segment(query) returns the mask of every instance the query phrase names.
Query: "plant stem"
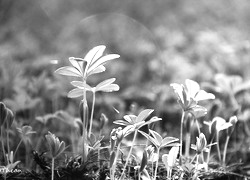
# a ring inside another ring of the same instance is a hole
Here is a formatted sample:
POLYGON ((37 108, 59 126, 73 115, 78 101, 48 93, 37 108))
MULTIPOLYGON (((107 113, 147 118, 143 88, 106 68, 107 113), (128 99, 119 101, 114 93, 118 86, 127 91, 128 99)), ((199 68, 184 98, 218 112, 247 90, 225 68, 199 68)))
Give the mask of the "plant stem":
POLYGON ((88 136, 89 138, 92 132, 92 128, 93 118, 94 111, 95 103, 96 96, 94 91, 93 94, 92 107, 91 111, 90 124, 89 129, 88 136))
POLYGON ((179 162, 181 166, 182 164, 182 148, 183 134, 183 125, 184 121, 185 111, 182 111, 181 123, 180 134, 180 153, 179 162))
POLYGON ((219 144, 219 130, 216 135, 217 147, 217 149, 219 161, 221 164, 221 156, 219 144))
POLYGON ((201 133, 199 123, 197 119, 195 119, 196 124, 198 132, 199 135, 201 133))
POLYGON ((222 164, 225 168, 226 162, 226 155, 228 144, 230 138, 229 134, 226 139, 225 146, 224 145, 223 159, 222 164))
MULTIPOLYGON (((156 165, 154 175, 154 179, 152 180, 156 180, 157 173, 159 160, 158 161, 159 158, 158 158, 156 162, 156 165)), ((157 156, 159 157, 159 156, 160 148, 157 148, 157 156)))
POLYGON ((129 158, 131 155, 135 141, 136 140, 137 130, 135 130, 134 135, 132 142, 132 144, 130 148, 130 150, 127 157, 125 165, 123 169, 123 171, 119 179, 120 180, 121 180, 121 177, 122 179, 125 173, 126 169, 129 159, 129 158))
POLYGON ((20 146, 23 141, 23 139, 21 139, 17 146, 13 156, 13 159, 15 159, 15 154, 16 156, 17 150, 18 150, 20 146))
POLYGON ((52 158, 52 162, 51 173, 51 180, 54 180, 54 158, 52 158))
POLYGON ((199 154, 197 154, 196 161, 196 170, 198 170, 199 158, 199 154))
MULTIPOLYGON (((207 162, 206 163, 208 164, 210 159, 211 147, 213 146, 209 146, 209 150, 207 156, 207 162)), ((210 142, 211 145, 213 142, 213 140, 215 136, 214 134, 210 142)))
POLYGON ((10 147, 9 142, 10 144, 9 137, 9 124, 10 123, 6 122, 7 126, 7 131, 6 129, 7 138, 6 136, 7 140, 7 150, 9 156, 10 153, 10 147))
POLYGON ((185 153, 185 157, 188 158, 189 156, 190 144, 191 138, 191 134, 192 133, 188 132, 186 134, 186 140, 185 153))
MULTIPOLYGON (((6 154, 4 145, 4 141, 3 138, 4 140, 3 133, 3 128, 2 127, 0 128, 1 132, 1 142, 4 159, 4 162, 7 163, 8 163, 5 155, 6 154)), ((7 164, 6 163, 6 165, 7 165, 7 164)))
POLYGON ((111 180, 115 180, 115 172, 116 168, 117 160, 119 154, 120 148, 121 143, 119 143, 117 147, 117 148, 116 152, 117 150, 115 157, 114 162, 112 166, 112 171, 111 180))
POLYGON ((84 76, 83 81, 84 86, 83 93, 83 121, 82 125, 83 129, 82 137, 83 143, 83 153, 82 158, 83 158, 82 162, 85 163, 87 160, 88 149, 87 144, 87 138, 86 140, 87 136, 86 138, 87 134, 87 130, 85 129, 87 129, 86 125, 87 117, 87 107, 86 92, 85 85, 86 87, 86 80, 84 76))

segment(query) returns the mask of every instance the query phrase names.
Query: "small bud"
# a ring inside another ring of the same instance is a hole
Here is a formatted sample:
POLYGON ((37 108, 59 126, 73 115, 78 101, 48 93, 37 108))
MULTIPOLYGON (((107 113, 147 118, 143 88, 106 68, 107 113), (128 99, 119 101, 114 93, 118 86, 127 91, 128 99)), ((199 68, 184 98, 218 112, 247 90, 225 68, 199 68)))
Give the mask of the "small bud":
POLYGON ((7 115, 7 111, 6 107, 4 103, 0 102, 0 125, 1 127, 4 123, 7 115))
POLYGON ((229 123, 233 125, 227 129, 227 135, 230 136, 231 136, 231 135, 233 132, 236 124, 238 120, 236 116, 232 116, 229 120, 229 123))
POLYGON ((100 119, 100 129, 104 129, 102 128, 108 123, 108 119, 106 115, 102 113, 100 119))
POLYGON ((199 154, 203 151, 204 151, 207 145, 207 141, 205 135, 202 133, 200 133, 199 137, 200 138, 196 137, 197 141, 196 142, 196 146, 197 154, 199 154))
POLYGON ((12 111, 8 108, 6 108, 7 112, 7 114, 6 119, 4 124, 6 128, 10 128, 13 123, 14 119, 14 115, 12 111))

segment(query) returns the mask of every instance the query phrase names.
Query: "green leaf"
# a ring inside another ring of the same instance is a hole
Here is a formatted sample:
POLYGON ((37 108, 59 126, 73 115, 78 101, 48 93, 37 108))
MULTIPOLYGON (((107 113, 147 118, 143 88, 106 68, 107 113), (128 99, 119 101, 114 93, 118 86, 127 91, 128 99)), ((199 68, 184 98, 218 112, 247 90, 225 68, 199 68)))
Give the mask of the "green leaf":
POLYGON ((82 96, 83 96, 83 90, 78 88, 76 88, 72 90, 68 93, 68 97, 71 98, 76 98, 82 96))
POLYGON ((117 120, 113 122, 114 124, 126 126, 131 124, 124 120, 117 120))
POLYGON ((153 139, 157 139, 155 140, 161 145, 163 139, 160 134, 153 130, 149 130, 150 134, 153 134, 151 135, 155 138, 153 139))
POLYGON ((158 142, 157 139, 155 139, 144 132, 139 130, 138 131, 145 137, 158 148, 160 147, 161 143, 158 142))
POLYGON ((123 130, 123 136, 125 137, 134 132, 135 131, 135 127, 133 125, 130 125, 126 126, 123 130))
POLYGON ((143 154, 140 167, 139 171, 142 172, 145 168, 146 167, 148 162, 148 157, 146 149, 145 151, 144 149, 143 154))
POLYGON ((117 91, 121 88, 116 84, 111 84, 109 85, 108 85, 104 87, 102 87, 101 89, 95 90, 97 91, 110 92, 117 91))
POLYGON ((69 66, 64 66, 66 67, 62 67, 56 70, 55 73, 56 73, 67 76, 82 77, 82 75, 76 68, 69 66))
POLYGON ((111 84, 116 80, 115 78, 111 78, 106 80, 105 80, 99 83, 96 87, 97 91, 100 89, 102 89, 102 88, 111 84))
POLYGON ((102 65, 99 66, 88 74, 88 76, 99 73, 103 72, 107 69, 102 65))
POLYGON ((104 56, 99 59, 85 70, 87 70, 87 74, 88 76, 91 72, 92 71, 94 70, 100 66, 104 64, 108 61, 116 59, 120 57, 119 55, 115 54, 111 54, 104 56))
POLYGON ((199 118, 205 116, 207 113, 207 109, 205 107, 198 105, 197 105, 193 107, 189 110, 187 111, 190 112, 195 118, 199 118))
POLYGON ((150 120, 145 122, 144 125, 147 125, 158 121, 162 120, 162 118, 154 117, 153 116, 150 120))
POLYGON ((92 87, 85 83, 85 84, 81 81, 72 81, 71 84, 76 87, 80 89, 86 89, 88 91, 92 91, 92 87))
POLYGON ((83 64, 81 61, 81 63, 74 58, 75 57, 70 57, 69 60, 72 65, 83 75, 83 64))
POLYGON ((90 65, 94 63, 95 61, 101 57, 106 47, 104 45, 101 45, 97 46, 93 48, 88 52, 84 58, 88 63, 90 65))
POLYGON ((162 148, 175 145, 175 142, 179 140, 178 138, 172 137, 165 137, 162 141, 161 148, 162 148))
POLYGON ((144 120, 155 110, 151 109, 146 109, 141 112, 140 113, 137 118, 136 122, 146 121, 144 120))

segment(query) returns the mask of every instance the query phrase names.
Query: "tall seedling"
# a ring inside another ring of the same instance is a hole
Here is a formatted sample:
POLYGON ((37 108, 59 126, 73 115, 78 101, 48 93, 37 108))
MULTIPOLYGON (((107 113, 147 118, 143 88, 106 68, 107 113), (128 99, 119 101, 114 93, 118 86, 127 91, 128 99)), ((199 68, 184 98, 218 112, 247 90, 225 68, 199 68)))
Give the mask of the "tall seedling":
MULTIPOLYGON (((87 80, 91 75, 103 72, 107 69, 104 66, 104 64, 111 60, 113 60, 119 58, 120 56, 116 54, 113 54, 103 55, 103 53, 106 48, 104 45, 100 45, 95 47, 88 52, 84 58, 80 58, 70 57, 69 60, 72 65, 73 66, 68 66, 62 67, 56 70, 55 72, 62 75, 76 77, 81 79, 81 81, 76 81, 82 85, 81 86, 76 88, 69 92, 68 96, 71 98, 75 97, 79 97, 83 96, 82 101, 83 110, 82 127, 83 152, 82 153, 83 163, 86 162, 88 153, 88 149, 87 136, 91 134, 91 128, 89 133, 87 129, 88 119, 87 114, 88 106, 87 102, 86 93, 90 86, 87 84, 87 80)), ((72 84, 75 85, 75 81, 73 81, 72 84)), ((92 127, 92 124, 90 124, 90 127, 92 127)))

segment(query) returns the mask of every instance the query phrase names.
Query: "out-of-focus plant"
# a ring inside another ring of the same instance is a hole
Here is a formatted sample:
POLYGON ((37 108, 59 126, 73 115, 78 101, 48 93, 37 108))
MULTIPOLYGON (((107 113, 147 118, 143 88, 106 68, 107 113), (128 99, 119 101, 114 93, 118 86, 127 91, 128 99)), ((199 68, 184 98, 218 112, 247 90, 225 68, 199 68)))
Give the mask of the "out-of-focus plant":
POLYGON ((49 134, 45 135, 46 140, 48 144, 50 156, 52 159, 51 176, 51 180, 55 179, 54 178, 54 166, 55 162, 54 164, 55 159, 59 156, 64 152, 66 148, 65 147, 65 142, 63 141, 59 142, 61 141, 53 134, 49 132, 47 133, 49 134))
POLYGON ((216 95, 216 97, 218 97, 224 102, 224 106, 225 106, 222 111, 223 115, 223 117, 228 118, 231 116, 236 115, 239 113, 240 107, 238 100, 237 102, 237 97, 243 93, 250 89, 250 82, 249 80, 244 82, 242 77, 237 75, 216 74, 214 80, 215 84, 209 83, 204 83, 204 88, 205 88, 216 95))
MULTIPOLYGON (((5 152, 4 141, 4 130, 6 133, 6 139, 7 149, 7 153, 10 154, 10 141, 9 134, 10 128, 13 123, 14 119, 14 115, 12 111, 8 108, 6 107, 4 103, 0 102, 0 134, 2 150, 4 155, 5 155, 6 150, 5 152)), ((7 160, 5 156, 4 157, 5 162, 7 162, 7 160)))
POLYGON ((134 132, 134 134, 131 147, 130 148, 123 171, 120 177, 120 179, 122 179, 125 173, 127 165, 128 165, 129 159, 131 155, 136 138, 138 131, 141 127, 145 126, 158 121, 162 119, 157 117, 152 117, 150 120, 146 121, 146 117, 147 118, 151 115, 154 110, 150 109, 144 109, 138 116, 134 115, 126 115, 124 116, 124 120, 117 120, 112 123, 124 126, 125 126, 126 132, 127 135, 133 132, 134 132))
MULTIPOLYGON (((207 109, 205 107, 198 105, 198 102, 201 101, 205 100, 214 99, 215 97, 214 95, 205 91, 200 89, 200 87, 198 83, 192 80, 186 79, 185 84, 186 85, 181 84, 173 83, 170 85, 174 90, 174 91, 177 96, 178 100, 177 100, 182 109, 181 127, 180 130, 180 156, 179 160, 181 165, 182 161, 182 152, 183 130, 183 126, 185 115, 186 114, 191 113, 195 119, 195 120, 198 124, 197 119, 198 118, 203 116, 207 113, 207 109)), ((191 144, 187 144, 188 147, 191 144)), ((198 128, 199 130, 199 125, 198 128)))
POLYGON ((227 149, 229 141, 230 138, 234 130, 236 124, 238 120, 236 116, 232 116, 229 120, 229 123, 232 125, 226 129, 227 135, 225 144, 223 154, 222 165, 225 166, 226 164, 226 157, 227 149))
POLYGON ((119 153, 122 140, 125 134, 124 133, 121 127, 117 127, 119 128, 114 129, 111 131, 110 140, 110 151, 111 149, 110 158, 110 176, 111 180, 115 180, 115 175, 117 160, 119 153))
POLYGON ((162 160, 167 170, 167 178, 170 179, 171 179, 172 171, 173 168, 176 164, 177 156, 179 151, 179 147, 177 146, 175 146, 171 148, 168 154, 163 154, 162 156, 162 160))
POLYGON ((19 161, 15 161, 14 163, 14 160, 13 151, 9 152, 11 153, 6 154, 7 161, 7 165, 5 166, 0 166, 0 171, 2 175, 3 173, 4 179, 5 180, 6 180, 6 176, 8 172, 11 172, 14 168, 15 170, 15 167, 21 162, 19 161))
POLYGON ((85 90, 88 91, 92 92, 93 95, 91 112, 89 128, 88 133, 88 135, 89 137, 92 131, 93 118, 95 105, 96 96, 96 92, 110 92, 117 91, 119 90, 119 86, 117 84, 113 84, 113 83, 115 80, 115 78, 111 78, 106 80, 105 80, 101 82, 95 87, 91 87, 87 84, 84 85, 84 83, 80 81, 72 81, 71 84, 78 88, 76 88, 72 90, 68 93, 68 97, 73 98, 82 96, 82 93, 83 89, 87 89, 85 90))
MULTIPOLYGON (((209 126, 209 131, 211 135, 212 135, 210 144, 212 144, 215 137, 216 137, 216 144, 218 156, 219 162, 222 163, 221 157, 220 146, 219 139, 219 135, 220 131, 227 129, 233 125, 229 122, 226 122, 226 120, 220 117, 214 117, 212 121, 210 122, 204 122, 205 124, 209 126)), ((207 160, 207 164, 209 163, 211 150, 211 145, 208 152, 207 160)))
POLYGON ((17 128, 18 133, 19 132, 21 139, 17 146, 15 151, 14 154, 14 159, 15 157, 15 156, 19 148, 22 143, 23 141, 24 143, 26 152, 26 156, 24 157, 26 157, 25 162, 26 166, 28 166, 29 156, 28 157, 29 148, 30 144, 31 146, 31 135, 36 133, 37 132, 33 131, 31 126, 26 125, 24 126, 20 127, 22 128, 17 128))
MULTIPOLYGON (((83 128, 82 136, 83 144, 82 163, 86 162, 87 157, 88 153, 87 136, 92 133, 90 131, 89 134, 87 128, 88 120, 87 113, 88 109, 87 96, 86 97, 87 88, 89 85, 87 84, 87 80, 91 75, 103 72, 107 69, 104 66, 104 64, 111 60, 113 60, 119 58, 120 56, 116 54, 110 54, 102 56, 106 47, 102 45, 95 47, 88 52, 84 58, 80 58, 70 57, 69 60, 72 66, 68 66, 62 67, 56 70, 55 72, 61 74, 61 75, 77 77, 81 79, 81 96, 83 96, 82 103, 83 113, 82 111, 83 116, 82 121, 82 130, 83 128)), ((73 94, 72 91, 68 94, 72 97, 73 94)))
POLYGON ((180 144, 176 142, 180 139, 173 137, 168 137, 162 138, 162 136, 158 133, 156 131, 150 130, 149 131, 152 136, 149 135, 142 131, 139 131, 142 135, 146 137, 151 143, 153 143, 156 148, 156 151, 158 159, 157 158, 156 165, 154 175, 154 180, 157 178, 157 173, 159 160, 160 150, 165 147, 170 147, 175 146, 180 144))

